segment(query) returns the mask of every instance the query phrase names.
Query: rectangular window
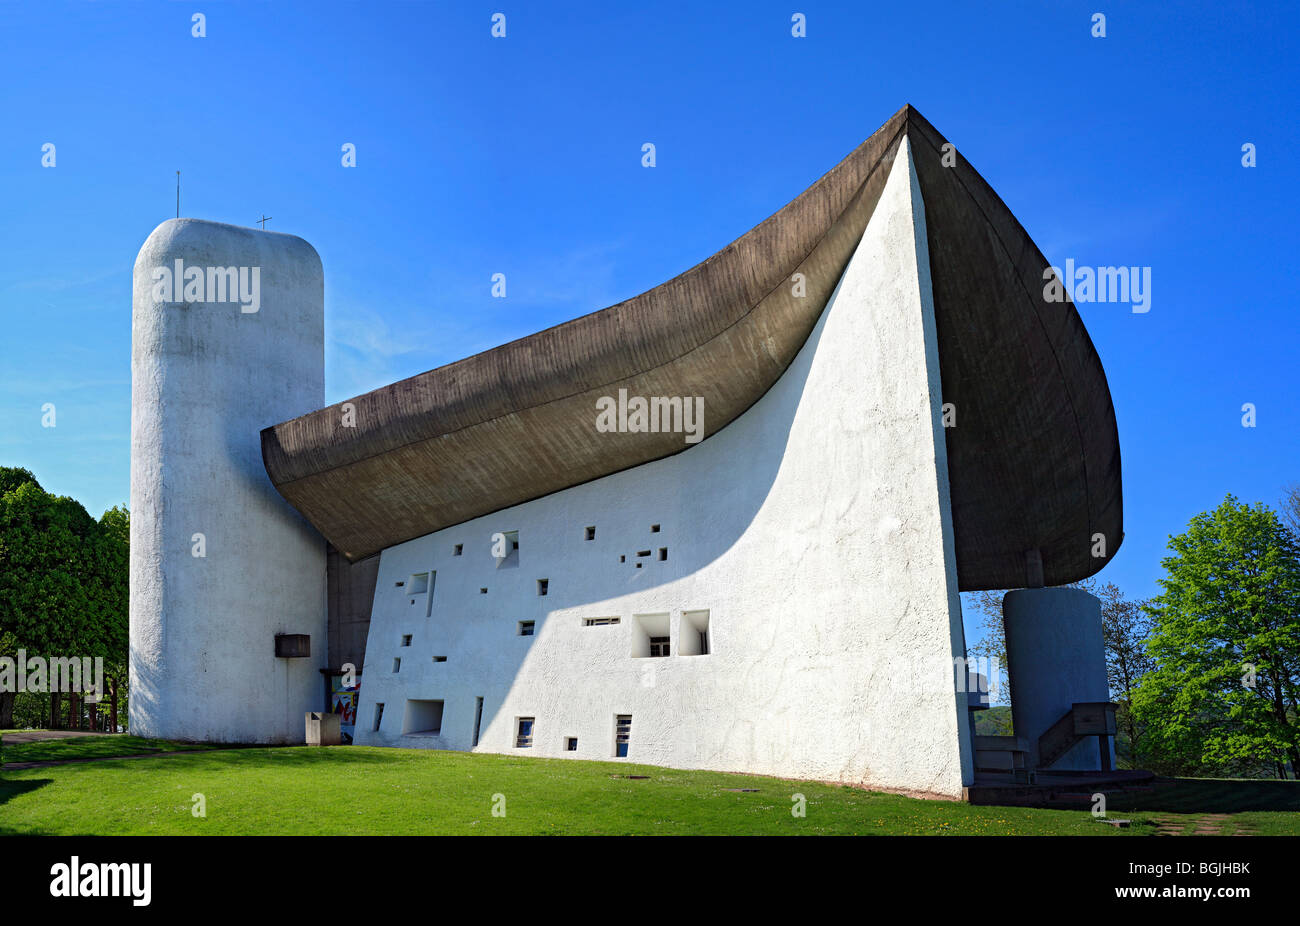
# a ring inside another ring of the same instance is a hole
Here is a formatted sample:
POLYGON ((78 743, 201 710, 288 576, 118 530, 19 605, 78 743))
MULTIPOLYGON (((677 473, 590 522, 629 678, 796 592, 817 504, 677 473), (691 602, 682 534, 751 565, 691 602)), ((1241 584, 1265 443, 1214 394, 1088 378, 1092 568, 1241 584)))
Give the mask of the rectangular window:
POLYGON ((444 663, 448 660, 446 656, 434 656, 432 658, 434 663, 444 663))
POLYGON ((651 524, 651 532, 656 533, 660 532, 661 528, 661 524, 651 524))
POLYGON ((407 593, 413 596, 425 594, 429 591, 429 572, 412 574, 409 584, 407 593))
POLYGON ((435 590, 436 586, 436 571, 429 572, 428 593, 426 599, 426 617, 431 616, 435 590))
POLYGON ((710 612, 706 610, 683 611, 680 624, 677 651, 678 656, 708 655, 711 651, 710 640, 710 612))
POLYGON ((523 636, 533 636, 535 633, 535 621, 520 621, 518 624, 518 635, 523 636))
POLYGON ((442 700, 413 700, 407 700, 403 723, 403 735, 416 735, 431 736, 440 734, 444 704, 442 700))
POLYGON ((495 560, 497 568, 511 568, 519 566, 519 531, 507 531, 493 535, 492 553, 495 560), (499 534, 501 539, 497 540, 499 534))
POLYGON ((472 748, 477 746, 479 741, 481 724, 483 709, 483 697, 476 697, 476 711, 473 731, 472 748))
POLYGON ((406 634, 401 636, 401 647, 410 647, 412 640, 412 634, 406 634))
POLYGON ((658 557, 659 561, 666 561, 668 557, 668 551, 666 547, 664 548, 658 548, 658 557))
POLYGON ((534 718, 530 717, 520 717, 517 722, 516 748, 530 748, 533 743, 533 736, 534 718))
POLYGON ((566 751, 577 751, 578 743, 578 739, 575 737, 568 737, 565 741, 565 747, 566 751))
POLYGON ((631 715, 616 715, 615 740, 615 757, 628 757, 630 739, 631 715))
POLYGON ((669 655, 671 651, 669 644, 671 625, 670 615, 666 613, 633 615, 630 629, 630 655, 635 658, 654 657, 664 657, 669 655))
POLYGON ((549 579, 537 579, 537 594, 540 596, 546 596, 548 593, 549 579))
POLYGON ((374 722, 373 730, 376 732, 379 731, 384 709, 384 703, 378 702, 375 709, 374 722))
POLYGON ((453 556, 461 556, 463 553, 463 544, 455 544, 453 548, 453 556))
POLYGON ((594 541, 596 534, 596 530, 595 526, 588 526, 585 530, 585 540, 590 541, 594 541))
POLYGON ((603 626, 616 625, 620 623, 620 617, 604 617, 600 618, 592 618, 584 619, 584 626, 590 627, 597 626, 603 626))
POLYGON ((394 658, 392 672, 396 673, 400 671, 401 661, 400 657, 398 658, 394 658))

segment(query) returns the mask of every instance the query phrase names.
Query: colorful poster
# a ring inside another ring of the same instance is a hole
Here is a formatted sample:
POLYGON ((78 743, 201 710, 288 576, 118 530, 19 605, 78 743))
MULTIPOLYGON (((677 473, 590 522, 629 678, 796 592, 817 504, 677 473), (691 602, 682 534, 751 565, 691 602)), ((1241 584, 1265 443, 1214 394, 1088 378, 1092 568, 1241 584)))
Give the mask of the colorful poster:
POLYGON ((359 683, 349 688, 345 686, 343 676, 332 676, 330 682, 331 686, 330 711, 340 715, 340 726, 343 744, 352 744, 359 696, 359 683))

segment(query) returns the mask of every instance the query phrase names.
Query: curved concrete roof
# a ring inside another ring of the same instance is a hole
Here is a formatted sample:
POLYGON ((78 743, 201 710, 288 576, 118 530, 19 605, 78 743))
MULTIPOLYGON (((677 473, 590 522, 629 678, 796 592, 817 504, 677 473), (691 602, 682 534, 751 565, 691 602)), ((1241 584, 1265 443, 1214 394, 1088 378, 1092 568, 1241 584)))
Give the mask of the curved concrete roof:
POLYGON ((944 400, 957 406, 957 425, 946 432, 959 585, 963 591, 1025 586, 1027 551, 1040 551, 1046 585, 1062 584, 1092 575, 1115 553, 1122 539, 1120 460, 1115 416, 1101 363, 1073 304, 1043 300, 1045 258, 1001 200, 959 154, 953 167, 941 166, 943 137, 908 105, 835 167, 776 214, 692 269, 633 299, 352 399, 356 426, 345 428, 338 405, 263 430, 263 458, 274 486, 352 561, 417 536, 684 450, 682 434, 597 433, 595 399, 605 395, 704 396, 706 439, 750 407, 783 373, 811 332, 867 225, 903 136, 908 135, 924 200, 944 400), (789 281, 796 271, 806 274, 806 297, 794 298, 789 281), (1092 556, 1094 533, 1105 534, 1108 557, 1092 556))

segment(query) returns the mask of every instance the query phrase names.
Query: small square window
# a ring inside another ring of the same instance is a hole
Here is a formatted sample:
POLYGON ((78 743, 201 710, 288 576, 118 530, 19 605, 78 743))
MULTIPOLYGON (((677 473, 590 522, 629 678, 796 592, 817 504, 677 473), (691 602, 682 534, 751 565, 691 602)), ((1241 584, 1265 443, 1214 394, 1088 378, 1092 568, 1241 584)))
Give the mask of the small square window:
POLYGON ((590 541, 594 541, 596 534, 596 530, 595 526, 588 526, 585 530, 585 540, 590 541))
POLYGON ((661 524, 651 524, 651 532, 656 533, 660 532, 661 528, 661 524))
POLYGON ((535 621, 520 621, 518 624, 518 635, 523 636, 533 636, 535 633, 535 621))
POLYGON ((480 594, 487 594, 488 590, 486 587, 480 587, 479 592, 480 590, 480 594))
POLYGON ((568 737, 565 741, 565 747, 566 751, 577 751, 578 745, 578 739, 575 737, 568 737))
POLYGON ((463 553, 463 544, 455 544, 453 550, 453 556, 461 556, 463 553))
POLYGON ((412 634, 406 634, 401 637, 401 647, 407 647, 411 646, 412 640, 412 634))
POLYGON ((533 744, 534 717, 522 717, 517 720, 516 748, 530 748, 533 744))
POLYGON ((538 596, 545 596, 548 594, 549 580, 547 579, 537 579, 537 592, 538 596))

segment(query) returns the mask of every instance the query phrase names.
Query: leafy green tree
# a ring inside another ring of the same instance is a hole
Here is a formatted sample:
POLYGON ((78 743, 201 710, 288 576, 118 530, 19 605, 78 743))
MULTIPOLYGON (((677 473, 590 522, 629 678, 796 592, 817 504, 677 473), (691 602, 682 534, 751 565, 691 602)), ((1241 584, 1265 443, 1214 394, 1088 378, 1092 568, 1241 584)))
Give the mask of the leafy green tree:
POLYGON ((10 467, 0 467, 0 497, 25 483, 35 483, 39 489, 39 484, 32 473, 24 468, 10 467))
POLYGON ((1156 668, 1145 675, 1134 697, 1134 707, 1146 727, 1146 747, 1165 771, 1253 775, 1268 767, 1279 777, 1286 778, 1286 764, 1300 772, 1300 717, 1297 713, 1297 694, 1300 690, 1300 545, 1294 535, 1267 506, 1241 504, 1230 494, 1217 509, 1195 516, 1184 534, 1170 537, 1170 555, 1161 562, 1167 574, 1159 583, 1165 591, 1146 606, 1154 625, 1148 648, 1156 668))
MULTIPOLYGON (((124 682, 128 637, 129 514, 122 508, 110 509, 96 522, 75 499, 48 494, 26 469, 0 468, 0 636, 8 649, 24 649, 28 656, 84 656, 104 658, 106 672, 124 682)), ((12 693, 0 695, 0 728, 11 722, 14 700, 12 693)), ((51 719, 55 723, 59 697, 51 694, 51 719)))
POLYGON ((1128 599, 1114 583, 1105 583, 1087 589, 1100 599, 1110 698, 1118 705, 1116 746, 1117 758, 1121 764, 1131 768, 1142 767, 1144 759, 1144 726, 1132 705, 1134 695, 1142 678, 1155 667, 1146 645, 1151 629, 1151 622, 1145 610, 1146 602, 1128 599))
MULTIPOLYGON (((126 687, 129 646, 129 512, 123 507, 115 506, 104 513, 100 520, 95 573, 97 586, 93 595, 96 605, 91 626, 94 636, 88 643, 87 654, 104 658, 106 687, 109 700, 109 730, 116 732, 119 692, 126 687)), ((92 719, 97 711, 92 707, 92 719)))

